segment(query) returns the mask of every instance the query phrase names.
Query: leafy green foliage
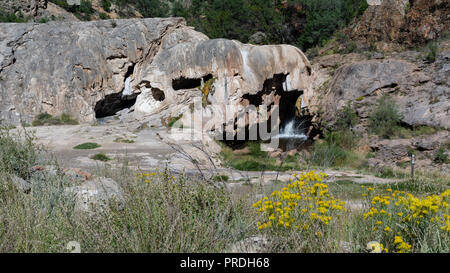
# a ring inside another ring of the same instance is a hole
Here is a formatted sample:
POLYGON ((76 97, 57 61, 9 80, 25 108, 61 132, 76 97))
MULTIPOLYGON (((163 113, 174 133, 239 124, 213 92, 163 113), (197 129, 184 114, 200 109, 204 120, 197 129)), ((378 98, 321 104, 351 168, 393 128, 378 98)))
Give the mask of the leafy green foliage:
POLYGON ((60 116, 58 117, 54 117, 46 112, 39 114, 32 123, 33 126, 37 126, 56 125, 77 125, 78 121, 74 119, 68 114, 64 113, 60 116))
MULTIPOLYGON (((288 5, 284 5, 280 0, 217 0, 207 1, 193 0, 190 6, 186 8, 177 0, 174 4, 171 12, 175 16, 181 16, 186 18, 189 24, 194 26, 200 31, 212 38, 223 38, 236 39, 246 43, 250 36, 260 30, 268 36, 267 43, 287 43, 296 44, 305 50, 328 40, 336 30, 346 25, 356 16, 362 13, 367 7, 367 0, 296 0, 288 1, 288 5), (306 17, 307 25, 298 39, 289 33, 288 27, 291 23, 292 17, 296 4, 300 4, 303 8, 299 11, 294 11, 300 16, 306 17)), ((351 45, 349 50, 353 51, 355 46, 351 45)))
POLYGON ((101 5, 103 9, 107 12, 110 12, 111 10, 111 1, 109 0, 101 0, 101 5))
POLYGON ((350 102, 347 103, 347 104, 338 111, 337 116, 335 127, 339 130, 343 130, 351 128, 355 126, 358 121, 358 117, 350 102))
POLYGON ((448 164, 450 161, 448 158, 448 155, 446 153, 444 148, 440 148, 437 152, 435 157, 434 162, 439 163, 444 163, 448 164))
POLYGON ((8 14, 0 10, 0 22, 11 23, 24 23, 28 21, 28 18, 26 18, 21 14, 16 15, 12 13, 10 14, 8 14))
POLYGON ((363 13, 368 6, 366 0, 297 0, 293 2, 297 2, 300 3, 306 7, 307 22, 304 33, 298 39, 298 44, 303 50, 319 44, 324 44, 333 34, 337 30, 348 24, 356 16, 363 13))
POLYGON ((374 108, 369 118, 369 131, 373 133, 383 137, 388 138, 395 136, 401 121, 402 117, 394 100, 393 100, 387 96, 383 96, 383 97, 379 99, 378 104, 374 108))
POLYGON ((103 153, 99 153, 94 155, 91 158, 91 159, 99 161, 106 162, 111 160, 112 159, 105 154, 103 153))
POLYGON ((433 42, 429 42, 426 48, 426 54, 425 59, 426 61, 431 63, 435 62, 438 54, 438 47, 436 42, 432 41, 433 42))
POLYGON ((79 19, 89 21, 91 18, 91 14, 92 16, 95 12, 95 11, 92 6, 92 4, 90 0, 81 0, 80 5, 69 5, 66 0, 50 0, 50 2, 52 2, 57 5, 72 13, 79 18, 79 19))
POLYGON ((12 173, 26 180, 30 176, 31 168, 36 164, 40 150, 33 142, 34 141, 34 137, 25 131, 23 141, 21 136, 16 134, 11 134, 8 130, 0 128, 0 173, 12 173))
POLYGON ((73 149, 82 150, 95 149, 100 147, 102 146, 96 143, 86 142, 88 143, 85 143, 78 145, 74 147, 73 148, 73 149))

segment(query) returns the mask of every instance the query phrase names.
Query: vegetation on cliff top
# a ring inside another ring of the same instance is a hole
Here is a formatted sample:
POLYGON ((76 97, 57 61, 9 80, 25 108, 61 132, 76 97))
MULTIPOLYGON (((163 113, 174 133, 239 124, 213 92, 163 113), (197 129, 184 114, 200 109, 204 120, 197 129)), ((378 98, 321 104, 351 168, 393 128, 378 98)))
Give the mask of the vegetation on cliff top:
MULTIPOLYGON (((189 25, 195 26, 197 30, 206 34, 211 38, 223 38, 234 39, 249 43, 251 35, 262 31, 267 37, 263 43, 281 44, 280 43, 290 44, 298 46, 303 50, 325 43, 333 34, 337 30, 349 24, 356 16, 361 15, 368 6, 366 0, 291 0, 287 1, 275 0, 192 0, 189 6, 180 0, 174 0, 170 5, 167 1, 155 0, 101 0, 101 6, 107 13, 114 3, 119 9, 119 14, 124 18, 136 16, 129 10, 136 9, 145 17, 157 17, 178 16, 186 18, 189 25)), ((90 0, 82 0, 80 6, 69 6, 65 0, 49 0, 74 14, 82 20, 90 20, 95 11, 90 0)))

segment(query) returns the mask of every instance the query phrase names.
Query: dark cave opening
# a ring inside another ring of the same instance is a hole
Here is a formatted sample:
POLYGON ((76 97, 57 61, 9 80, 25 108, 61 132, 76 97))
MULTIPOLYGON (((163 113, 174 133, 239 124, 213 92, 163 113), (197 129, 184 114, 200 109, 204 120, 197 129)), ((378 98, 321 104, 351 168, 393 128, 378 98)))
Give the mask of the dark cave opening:
POLYGON ((201 78, 189 78, 181 77, 177 79, 173 79, 172 82, 172 86, 174 90, 192 89, 200 87, 202 83, 202 81, 205 82, 213 78, 213 75, 209 74, 201 78))
MULTIPOLYGON (((288 74, 275 74, 273 78, 267 79, 264 83, 263 90, 254 95, 248 94, 243 96, 243 105, 253 105, 257 107, 264 104, 264 101, 267 96, 275 96, 274 102, 267 107, 269 111, 275 104, 279 104, 279 115, 280 123, 278 128, 280 131, 276 137, 280 139, 280 148, 283 150, 298 148, 299 149, 311 141, 308 141, 311 124, 311 117, 302 115, 299 103, 301 104, 300 98, 303 94, 303 90, 291 90, 287 91, 286 79, 288 74)), ((250 128, 247 126, 241 130, 245 130, 246 140, 242 141, 234 140, 226 140, 225 143, 232 148, 239 148, 245 146, 248 141, 250 128)), ((276 128, 270 128, 271 124, 271 117, 267 122, 267 128, 271 131, 276 128)), ((257 141, 261 141, 261 138, 258 133, 257 141)), ((262 124, 254 124, 258 128, 262 124)), ((238 129, 236 124, 234 129, 238 129)))
MULTIPOLYGON (((114 115, 121 110, 129 108, 133 106, 136 102, 137 96, 141 93, 135 93, 128 95, 124 95, 123 93, 126 88, 126 85, 122 91, 123 92, 107 95, 101 100, 97 102, 94 108, 96 118, 103 118, 114 115)), ((125 81, 125 85, 127 84, 127 80, 133 75, 136 63, 131 63, 126 72, 124 76, 125 81)))
POLYGON ((103 99, 97 102, 94 108, 96 118, 102 118, 115 115, 118 111, 132 107, 136 102, 137 97, 139 93, 127 96, 122 96, 122 92, 108 95, 103 99))

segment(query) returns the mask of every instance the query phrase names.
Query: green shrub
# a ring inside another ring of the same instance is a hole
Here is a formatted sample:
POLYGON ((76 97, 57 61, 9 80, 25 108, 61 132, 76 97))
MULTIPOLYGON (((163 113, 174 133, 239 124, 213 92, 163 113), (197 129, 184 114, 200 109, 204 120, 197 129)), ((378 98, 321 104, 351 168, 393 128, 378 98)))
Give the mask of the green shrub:
POLYGON ((101 5, 103 9, 107 12, 110 12, 111 10, 111 4, 110 0, 101 0, 101 5))
POLYGON ((106 162, 111 160, 112 159, 105 154, 103 153, 99 153, 94 155, 90 158, 94 160, 106 162))
MULTIPOLYGON (((168 127, 170 128, 174 127, 181 118, 182 118, 183 114, 179 114, 181 115, 174 117, 170 117, 168 121, 168 127)), ((182 124, 177 127, 178 128, 183 128, 183 125, 182 124)))
POLYGON ((100 147, 102 146, 96 143, 87 142, 87 143, 80 144, 72 148, 75 149, 80 150, 95 149, 100 147))
POLYGON ((333 144, 338 146, 349 150, 353 149, 356 145, 359 139, 359 138, 356 134, 351 131, 347 129, 347 130, 330 131, 325 133, 325 141, 329 144, 333 144))
POLYGON ((37 126, 56 125, 76 125, 79 123, 68 114, 64 113, 59 117, 54 117, 46 112, 39 114, 32 123, 33 126, 37 126))
POLYGON ((127 139, 120 137, 119 137, 115 139, 114 142, 119 143, 124 143, 131 144, 136 142, 133 140, 127 139))
POLYGON ((11 23, 24 23, 28 21, 28 18, 25 18, 20 12, 18 15, 12 14, 14 13, 9 14, 5 13, 0 10, 0 22, 11 23))
POLYGON ((446 163, 446 164, 450 163, 450 160, 448 159, 448 155, 447 155, 445 150, 444 148, 440 148, 437 152, 434 159, 434 162, 439 163, 446 163))
POLYGON ((347 158, 347 151, 335 144, 330 144, 326 142, 319 143, 315 143, 311 151, 309 160, 313 165, 323 167, 328 167, 342 165, 344 164, 347 158))
POLYGON ((105 20, 110 19, 110 18, 107 14, 102 12, 102 13, 99 14, 100 19, 105 20))
POLYGON ((377 104, 372 111, 369 117, 369 130, 370 132, 386 138, 389 138, 395 135, 402 118, 402 117, 395 102, 387 96, 382 96, 384 97, 380 98, 377 104))
POLYGON ((357 124, 358 120, 358 116, 356 112, 353 108, 351 104, 351 102, 347 102, 347 104, 338 111, 337 114, 335 127, 339 130, 345 130, 353 127, 357 124))
POLYGON ((34 137, 25 131, 23 139, 20 134, 11 134, 8 130, 0 128, 0 173, 5 173, 14 174, 24 179, 30 177, 31 167, 35 165, 38 159, 38 156, 40 152, 40 148, 33 143, 34 137))
POLYGON ((426 54, 425 59, 426 61, 431 63, 435 62, 438 54, 438 47, 436 42, 432 41, 433 42, 429 42, 426 48, 426 54))

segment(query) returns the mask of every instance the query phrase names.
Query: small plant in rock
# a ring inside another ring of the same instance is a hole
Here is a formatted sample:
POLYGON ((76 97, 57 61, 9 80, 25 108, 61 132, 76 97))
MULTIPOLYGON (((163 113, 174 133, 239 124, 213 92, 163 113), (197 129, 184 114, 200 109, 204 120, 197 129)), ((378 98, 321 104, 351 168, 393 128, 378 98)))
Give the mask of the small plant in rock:
POLYGON ((75 149, 80 150, 84 150, 95 149, 100 147, 102 146, 96 143, 87 142, 87 143, 80 144, 72 148, 75 149))
POLYGON ((394 100, 393 100, 387 96, 382 96, 384 97, 380 98, 377 104, 369 117, 369 130, 370 132, 386 138, 391 138, 389 137, 395 136, 397 130, 400 124, 402 117, 394 100))
POLYGON ((436 42, 433 41, 429 43, 426 48, 427 54, 426 52, 425 60, 430 63, 431 63, 435 62, 438 54, 438 47, 436 42))
POLYGON ((435 156, 434 161, 436 163, 446 163, 446 164, 450 163, 450 159, 449 161, 448 156, 446 153, 444 148, 440 148, 437 152, 435 156))
POLYGON ((122 143, 131 144, 136 142, 133 140, 127 139, 120 137, 119 137, 115 139, 114 142, 118 143, 122 143))
POLYGON ((356 112, 353 108, 351 104, 351 102, 347 102, 347 103, 337 114, 336 124, 335 125, 336 129, 341 130, 348 129, 353 127, 357 124, 358 120, 358 116, 356 112))
POLYGON ((79 124, 77 120, 73 119, 69 114, 64 113, 60 116, 58 117, 54 117, 46 112, 39 114, 32 123, 33 126, 38 126, 59 125, 75 125, 79 124))
POLYGON ((94 155, 91 158, 91 159, 99 161, 106 162, 111 160, 112 159, 105 154, 103 153, 99 153, 94 155))

